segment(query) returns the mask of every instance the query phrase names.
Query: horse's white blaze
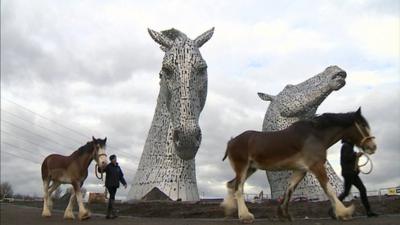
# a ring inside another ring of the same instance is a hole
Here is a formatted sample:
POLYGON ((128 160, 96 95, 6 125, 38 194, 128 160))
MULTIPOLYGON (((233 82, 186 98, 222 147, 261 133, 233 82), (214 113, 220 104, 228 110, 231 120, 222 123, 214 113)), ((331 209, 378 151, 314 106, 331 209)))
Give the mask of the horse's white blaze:
POLYGON ((107 165, 108 161, 107 162, 106 149, 104 146, 103 148, 99 148, 98 151, 98 155, 99 155, 98 159, 98 163, 100 167, 103 165, 107 165))

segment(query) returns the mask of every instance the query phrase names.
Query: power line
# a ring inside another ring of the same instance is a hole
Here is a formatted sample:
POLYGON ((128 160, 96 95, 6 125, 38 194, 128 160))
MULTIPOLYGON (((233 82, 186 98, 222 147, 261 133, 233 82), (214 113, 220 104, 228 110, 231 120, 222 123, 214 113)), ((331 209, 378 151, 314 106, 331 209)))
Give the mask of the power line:
POLYGON ((39 164, 40 166, 40 163, 38 162, 33 161, 32 159, 27 159, 29 158, 22 157, 19 155, 6 151, 1 151, 1 153, 5 153, 11 155, 20 159, 22 159, 30 162, 35 164, 39 164))
MULTIPOLYGON (((68 127, 54 120, 48 118, 28 108, 6 98, 2 97, 5 100, 23 109, 40 117, 53 123, 57 124, 57 125, 69 130, 84 137, 87 137, 87 135, 80 132, 74 129, 68 127)), ((127 157, 129 154, 128 152, 120 150, 122 152, 126 154, 127 157)), ((116 149, 112 146, 108 145, 109 148, 112 149, 116 149)), ((51 129, 45 128, 43 128, 49 130, 51 129)), ((91 130, 87 128, 86 128, 84 129, 91 130)), ((2 110, 6 112, 3 108, 2 110)), ((35 124, 33 124, 37 126, 39 125, 35 124)), ((74 141, 78 141, 76 140, 74 139, 74 141)), ((21 119, 24 120, 26 119, 21 119)), ((80 143, 79 140, 78 142, 80 143)), ((11 112, 10 114, 12 114, 11 112)), ((31 122, 30 120, 29 122, 31 122)))
MULTIPOLYGON (((68 127, 54 120, 48 118, 22 105, 1 96, 1 98, 2 98, 8 102, 13 104, 23 109, 40 117, 57 125, 82 136, 87 137, 88 136, 74 129, 68 127)), ((22 120, 27 121, 35 126, 41 127, 43 129, 49 130, 55 133, 64 138, 68 138, 77 142, 81 143, 81 142, 67 136, 62 135, 48 128, 38 125, 37 124, 27 120, 20 117, 15 114, 5 111, 7 110, 1 109, 5 112, 13 115, 18 118, 22 120)), ((131 154, 121 149, 118 150, 112 146, 108 145, 107 145, 109 149, 114 149, 126 156, 128 159, 130 155, 131 154)), ((54 143, 59 144, 61 144, 48 138, 46 138, 41 135, 39 135, 28 130, 20 127, 19 128, 36 135, 46 139, 49 140, 54 143)), ((91 129, 85 128, 89 131, 91 129)), ((14 124, 13 124, 13 126, 18 126, 14 124)), ((3 121, 5 121, 4 118, 3 121)))
POLYGON ((39 154, 43 157, 47 157, 46 156, 39 152, 34 152, 21 147, 7 142, 2 141, 1 143, 6 145, 14 147, 29 153, 38 154, 39 154))
POLYGON ((22 108, 29 112, 34 114, 42 118, 58 125, 64 128, 82 136, 87 137, 87 135, 82 133, 78 131, 68 127, 58 122, 48 118, 28 108, 10 100, 5 98, 2 95, 1 98, 2 98, 8 102, 9 102, 22 108))
POLYGON ((38 147, 42 149, 42 148, 46 148, 47 149, 51 152, 55 151, 54 150, 54 149, 47 146, 36 143, 33 142, 22 138, 20 138, 15 135, 4 130, 1 130, 1 132, 13 137, 19 141, 20 141, 20 140, 30 144, 38 147))
POLYGON ((2 118, 1 120, 6 123, 12 126, 25 131, 32 134, 47 140, 58 145, 64 146, 65 147, 69 149, 70 149, 74 147, 67 146, 51 139, 42 135, 32 132, 32 131, 15 124, 6 120, 2 118))
POLYGON ((2 108, 1 109, 2 111, 10 115, 12 115, 12 116, 21 120, 29 123, 33 125, 49 131, 53 133, 54 134, 55 134, 64 138, 67 138, 74 141, 78 143, 80 143, 82 142, 75 139, 65 135, 61 134, 56 131, 43 126, 37 124, 33 122, 23 118, 13 113, 7 111, 2 108))

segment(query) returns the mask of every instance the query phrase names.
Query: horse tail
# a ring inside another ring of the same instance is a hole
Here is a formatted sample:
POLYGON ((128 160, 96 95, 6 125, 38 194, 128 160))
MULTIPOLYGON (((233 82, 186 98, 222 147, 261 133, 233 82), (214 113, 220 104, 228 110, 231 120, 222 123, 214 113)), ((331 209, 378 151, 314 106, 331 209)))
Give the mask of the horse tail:
POLYGON ((228 141, 226 151, 224 156, 222 160, 223 161, 227 158, 228 154, 228 152, 229 146, 232 140, 233 140, 232 136, 231 139, 228 141))
POLYGON ((48 175, 48 164, 47 166, 48 157, 46 157, 43 162, 41 167, 41 171, 42 179, 43 181, 47 179, 48 175))

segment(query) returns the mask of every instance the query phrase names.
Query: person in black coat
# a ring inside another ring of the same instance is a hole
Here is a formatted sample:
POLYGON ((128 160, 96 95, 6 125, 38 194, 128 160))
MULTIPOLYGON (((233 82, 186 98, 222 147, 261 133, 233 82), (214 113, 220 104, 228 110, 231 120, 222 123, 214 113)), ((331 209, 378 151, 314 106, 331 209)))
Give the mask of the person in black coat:
POLYGON ((104 172, 106 173, 105 185, 109 193, 109 199, 106 218, 108 219, 112 219, 117 217, 116 213, 114 209, 114 205, 116 192, 119 187, 121 182, 123 184, 125 188, 127 188, 127 184, 124 178, 123 172, 122 171, 117 162, 117 160, 116 155, 112 155, 109 157, 111 162, 109 163, 103 171, 104 172))
POLYGON ((342 175, 344 179, 344 190, 338 197, 340 201, 347 197, 350 191, 352 185, 356 186, 360 193, 361 200, 366 210, 368 217, 374 217, 378 215, 372 211, 370 206, 366 192, 366 189, 362 181, 359 176, 360 171, 358 165, 358 159, 363 153, 354 151, 354 144, 353 144, 346 140, 342 138, 341 158, 340 162, 341 160, 342 175))

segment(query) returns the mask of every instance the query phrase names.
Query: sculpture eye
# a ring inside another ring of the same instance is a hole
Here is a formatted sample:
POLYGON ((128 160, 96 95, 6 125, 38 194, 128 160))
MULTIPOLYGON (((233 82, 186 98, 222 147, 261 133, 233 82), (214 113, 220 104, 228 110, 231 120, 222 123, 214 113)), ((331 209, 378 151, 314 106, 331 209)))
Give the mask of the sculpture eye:
POLYGON ((171 79, 173 73, 173 69, 172 71, 169 67, 164 66, 163 65, 162 70, 160 74, 160 76, 164 77, 166 79, 171 79))
POLYGON ((207 65, 202 65, 204 66, 200 66, 198 69, 199 75, 204 75, 207 69, 207 65))

